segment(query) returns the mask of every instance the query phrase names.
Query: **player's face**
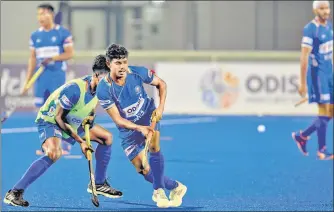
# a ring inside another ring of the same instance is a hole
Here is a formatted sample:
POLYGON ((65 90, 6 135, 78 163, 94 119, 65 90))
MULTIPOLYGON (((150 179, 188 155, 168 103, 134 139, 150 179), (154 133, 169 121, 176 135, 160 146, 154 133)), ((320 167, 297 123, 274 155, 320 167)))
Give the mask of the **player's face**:
POLYGON ((320 18, 323 20, 327 20, 329 19, 330 11, 329 3, 328 2, 324 2, 322 3, 321 3, 317 9, 315 11, 316 13, 319 17, 320 18))
POLYGON ((51 24, 52 22, 53 17, 52 12, 49 11, 49 10, 41 8, 39 8, 37 12, 37 18, 41 26, 47 26, 51 24))
POLYGON ((122 58, 124 59, 114 59, 108 64, 107 64, 111 71, 113 71, 115 73, 116 77, 122 78, 122 77, 126 76, 126 74, 128 70, 128 59, 126 58, 122 58))

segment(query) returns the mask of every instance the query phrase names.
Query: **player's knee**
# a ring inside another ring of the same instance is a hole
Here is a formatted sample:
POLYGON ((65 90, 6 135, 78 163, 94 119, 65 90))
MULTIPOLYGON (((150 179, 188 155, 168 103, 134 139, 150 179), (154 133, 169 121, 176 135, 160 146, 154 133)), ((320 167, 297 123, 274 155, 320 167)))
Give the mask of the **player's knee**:
POLYGON ((160 145, 158 144, 151 144, 149 148, 149 151, 152 152, 158 152, 160 149, 160 145))
POLYGON ((49 158, 54 162, 56 162, 62 155, 62 149, 58 147, 54 148, 50 148, 46 150, 48 151, 46 153, 49 158))
POLYGON ((144 167, 143 163, 142 162, 141 156, 139 155, 136 157, 131 161, 135 168, 138 173, 142 175, 146 175, 149 171, 150 168, 149 165, 148 165, 144 167))
POLYGON ((136 171, 141 175, 145 176, 149 173, 149 169, 144 169, 136 171))
POLYGON ((150 169, 149 166, 144 167, 142 163, 140 163, 137 167, 136 165, 136 169, 138 173, 144 176, 148 174, 150 169))
POLYGON ((61 140, 57 138, 49 138, 43 143, 42 147, 45 153, 51 160, 55 162, 56 161, 61 157, 62 153, 61 144, 61 140))
POLYGON ((110 146, 112 145, 113 137, 111 133, 109 131, 107 134, 106 132, 105 142, 104 140, 105 145, 110 146))

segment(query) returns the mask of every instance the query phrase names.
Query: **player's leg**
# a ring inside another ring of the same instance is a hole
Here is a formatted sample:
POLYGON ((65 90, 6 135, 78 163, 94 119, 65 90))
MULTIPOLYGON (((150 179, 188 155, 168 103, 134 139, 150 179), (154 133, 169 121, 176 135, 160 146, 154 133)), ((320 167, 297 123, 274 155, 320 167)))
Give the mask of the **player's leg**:
POLYGON ((323 84, 319 86, 321 90, 320 95, 320 102, 323 104, 319 104, 319 115, 322 119, 321 118, 322 121, 320 125, 317 129, 318 143, 318 150, 317 154, 319 159, 321 160, 325 160, 332 159, 334 158, 333 154, 329 152, 326 148, 326 139, 328 123, 332 118, 333 116, 333 112, 332 108, 333 102, 333 76, 331 72, 329 74, 323 73, 322 72, 320 76, 321 76, 320 80, 323 84))
POLYGON ((61 157, 61 149, 60 145, 61 139, 61 134, 58 127, 54 125, 47 125, 43 126, 39 126, 40 139, 43 143, 42 148, 45 153, 45 155, 34 161, 22 177, 14 186, 11 190, 9 190, 5 196, 4 203, 16 206, 21 206, 25 207, 29 206, 29 203, 23 199, 23 194, 30 184, 31 184, 37 179, 56 161, 61 157))
MULTIPOLYGON (((123 149, 126 155, 135 167, 137 172, 143 175, 145 179, 151 183, 154 183, 154 176, 150 169, 147 165, 143 167, 142 160, 143 156, 144 156, 145 138, 142 134, 138 132, 135 132, 128 137, 123 139, 121 143, 123 149)), ((155 192, 159 194, 154 200, 157 204, 158 207, 164 208, 169 207, 169 201, 163 189, 165 186, 163 182, 163 187, 159 189, 155 190, 153 196, 155 196, 155 192)))
MULTIPOLYGON (((153 184, 157 178, 154 179, 154 175, 151 167, 152 163, 148 164, 144 164, 142 163, 144 155, 145 137, 139 133, 135 133, 129 138, 122 140, 122 146, 127 156, 134 166, 139 174, 143 175, 144 179, 149 182, 153 184)), ((156 185, 153 193, 152 200, 157 203, 157 207, 167 207, 169 206, 176 207, 180 206, 182 202, 182 198, 185 193, 187 188, 181 183, 177 181, 173 180, 166 176, 162 175, 162 182, 158 182, 167 189, 171 191, 170 194, 171 201, 169 201, 163 189, 159 189, 156 185)), ((164 158, 162 153, 160 150, 160 133, 161 132, 157 131, 153 136, 150 149, 153 153, 150 154, 150 157, 158 157, 159 162, 155 163, 154 166, 159 166, 163 173, 164 167, 164 158), (155 152, 152 151, 154 149, 155 152)), ((161 176, 158 174, 158 180, 161 180, 161 176)), ((156 129, 159 129, 159 125, 158 125, 156 129)))
MULTIPOLYGON (((311 124, 311 125, 304 130, 300 130, 299 132, 294 132, 293 131, 292 136, 295 141, 297 145, 297 146, 302 153, 303 155, 308 156, 307 148, 306 148, 310 135, 317 131, 322 122, 322 118, 318 115, 311 124)), ((310 68, 307 73, 307 85, 308 89, 309 103, 318 103, 320 99, 319 85, 318 80, 318 72, 317 70, 313 70, 310 68)))
POLYGON ((293 136, 299 148, 304 155, 308 155, 306 148, 306 144, 309 137, 312 133, 316 131, 317 133, 319 149, 318 152, 318 159, 327 159, 333 156, 326 151, 326 137, 327 125, 331 118, 329 114, 330 92, 329 77, 322 72, 316 70, 308 71, 308 87, 309 103, 317 103, 319 108, 318 115, 310 126, 306 130, 294 133, 293 132, 293 136))
MULTIPOLYGON (((137 172, 143 176, 145 180, 153 184, 153 175, 151 169, 149 165, 145 166, 143 165, 142 160, 143 162, 144 153, 143 148, 144 150, 144 143, 141 144, 136 152, 139 152, 137 156, 134 157, 131 161, 131 162, 134 166, 135 167, 137 172)), ((164 180, 165 188, 170 191, 174 189, 178 186, 178 182, 169 178, 170 177, 164 176, 164 180)))
MULTIPOLYGON (((107 170, 111 156, 112 148, 112 134, 108 131, 99 125, 95 124, 90 130, 90 136, 91 140, 98 143, 95 153, 96 164, 95 171, 95 178, 96 188, 97 194, 105 196, 111 198, 117 198, 122 197, 122 192, 111 187, 107 180, 107 170)), ((90 193, 93 191, 89 183, 87 191, 90 193)))
POLYGON ((330 105, 328 104, 318 104, 318 117, 319 123, 317 126, 316 133, 317 131, 318 145, 318 150, 317 154, 319 159, 323 160, 325 159, 329 159, 330 156, 331 158, 331 154, 327 152, 326 147, 326 143, 327 125, 331 118, 328 116, 330 105))
MULTIPOLYGON (((153 186, 155 190, 155 191, 160 188, 161 184, 165 185, 164 176, 164 157, 160 147, 160 131, 156 130, 152 139, 149 147, 150 155, 149 161, 152 172, 153 178, 153 186)), ((182 203, 182 199, 187 191, 187 187, 179 182, 176 183, 170 182, 173 183, 171 186, 176 186, 176 187, 172 189, 169 196, 170 200, 170 206, 177 207, 181 205, 182 203)))

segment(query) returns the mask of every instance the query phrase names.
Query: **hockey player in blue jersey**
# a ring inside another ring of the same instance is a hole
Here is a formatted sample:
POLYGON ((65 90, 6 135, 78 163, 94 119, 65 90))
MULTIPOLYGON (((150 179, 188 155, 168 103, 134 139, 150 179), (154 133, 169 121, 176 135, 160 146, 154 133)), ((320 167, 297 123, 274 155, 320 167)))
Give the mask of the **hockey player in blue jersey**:
POLYGON ((38 6, 37 12, 38 20, 41 27, 36 31, 31 34, 30 41, 30 49, 31 49, 28 67, 26 80, 25 84, 29 81, 33 74, 33 72, 37 70, 41 64, 45 66, 45 70, 36 82, 34 87, 35 103, 36 107, 42 106, 50 94, 59 87, 65 83, 65 72, 67 67, 66 60, 73 58, 73 45, 71 33, 63 27, 54 23, 54 8, 48 4, 42 4, 38 6))
POLYGON ((137 172, 144 176, 145 180, 153 184, 154 190, 152 200, 155 201, 158 207, 179 207, 182 203, 182 199, 186 192, 187 187, 181 183, 164 176, 164 157, 160 148, 160 142, 159 121, 162 116, 164 108, 166 96, 166 86, 165 82, 154 74, 154 72, 143 67, 133 66, 128 66, 128 52, 126 48, 120 45, 113 44, 108 47, 106 52, 107 66, 111 69, 110 74, 101 81, 97 88, 97 97, 101 105, 107 112, 118 127, 120 135, 122 147, 126 155, 135 167, 137 172), (149 160, 149 167, 143 166, 142 159, 144 154, 145 136, 149 131, 143 131, 142 126, 149 126, 154 117, 158 123, 153 136, 149 149, 150 153, 149 160), (144 90, 143 83, 149 84, 156 87, 159 91, 160 103, 157 109, 155 106, 154 100, 150 98, 144 90), (167 197, 164 190, 165 188, 170 191, 169 200, 167 197))
MULTIPOLYGON (((66 79, 66 72, 67 66, 66 61, 72 58, 73 54, 73 42, 71 33, 63 27, 54 23, 54 8, 49 4, 40 4, 37 9, 37 15, 40 26, 40 28, 32 33, 30 39, 30 56, 28 65, 26 81, 25 84, 29 81, 33 74, 38 69, 40 65, 44 65, 45 69, 44 71, 37 80, 34 85, 35 106, 38 108, 41 107, 52 92, 65 83, 66 79)), ((63 149, 65 154, 69 154, 70 147, 63 143, 63 149)), ((22 93, 26 93, 25 89, 22 93)), ((41 153, 38 150, 37 153, 41 153)))
POLYGON ((326 149, 326 134, 328 122, 332 119, 333 115, 333 53, 333 32, 332 23, 329 22, 330 8, 329 1, 313 1, 313 8, 316 15, 315 19, 313 20, 304 27, 302 42, 301 59, 301 80, 299 90, 299 92, 303 98, 308 94, 309 103, 318 103, 318 116, 308 128, 302 131, 293 133, 293 137, 296 142, 299 149, 305 155, 309 155, 306 146, 311 134, 316 131, 318 139, 318 149, 317 153, 318 159, 322 160, 333 159, 333 154, 326 149))

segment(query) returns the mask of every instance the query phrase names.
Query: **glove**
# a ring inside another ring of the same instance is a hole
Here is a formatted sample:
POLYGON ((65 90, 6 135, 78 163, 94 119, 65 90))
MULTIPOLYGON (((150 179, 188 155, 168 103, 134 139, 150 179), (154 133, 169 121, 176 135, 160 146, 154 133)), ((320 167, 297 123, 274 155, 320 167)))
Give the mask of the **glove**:
POLYGON ((85 125, 89 124, 90 128, 93 126, 95 119, 96 116, 94 112, 92 112, 83 120, 82 125, 83 129, 85 126, 85 125))

